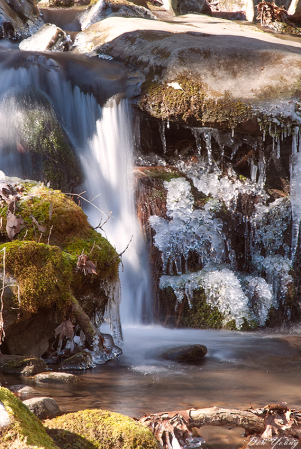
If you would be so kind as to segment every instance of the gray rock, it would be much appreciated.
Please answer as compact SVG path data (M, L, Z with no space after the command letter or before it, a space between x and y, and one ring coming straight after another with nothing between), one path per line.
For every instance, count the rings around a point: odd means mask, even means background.
M29 409L32 412L40 419L51 419L61 414L62 413L59 407L54 399L49 397L39 397L37 398L33 398L22 401Z
M22 385L13 385L9 387L9 390L14 393L14 395L20 398L25 397L29 395L33 395L37 393L35 389L29 386L21 384Z
M181 14L179 15L192 13L199 14L205 14L211 16L212 16L212 12L209 3L205 0L171 0L171 7L175 14Z
M32 381L33 380L37 382L50 383L76 383L81 381L81 379L77 376L70 373L58 372L44 372L36 375L32 377Z
M196 344L194 345L190 345L173 348L163 353L162 356L165 359L183 363L195 363L200 361L205 356L207 352L207 348L203 345Z
M27 51L68 51L72 45L72 41L62 29L53 24L48 24L44 25L32 36L22 41L19 46L20 50Z
M150 11L146 8L142 6L135 5L132 3L126 1L126 0L121 3L112 1L104 0L100 0L86 11L83 12L79 19L81 26L82 30L86 29L93 24L103 20L108 17L112 16L117 17L123 17L140 18L156 20L156 16Z

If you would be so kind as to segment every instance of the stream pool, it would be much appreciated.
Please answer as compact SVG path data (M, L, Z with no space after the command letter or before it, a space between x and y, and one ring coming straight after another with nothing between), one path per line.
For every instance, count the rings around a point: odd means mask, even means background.
M226 331L183 329L173 329L137 326L123 328L124 335L123 354L120 358L86 371L73 371L84 380L80 385L70 385L40 384L35 386L38 395L54 397L64 413L89 408L102 408L139 418L145 414L171 410L179 410L212 406L241 408L258 407L281 401L287 402L290 408L301 408L301 333L297 331L272 333L264 332L247 333ZM204 447L212 449L237 449L243 445L242 429L231 430L212 427L205 427L200 433L207 443ZM165 360L161 357L161 353L172 347L196 343L207 345L208 353L198 365L181 364ZM2 380L5 386L20 383L20 378L6 375ZM31 385L30 380L22 377L21 382ZM301 448L301 443L296 448Z

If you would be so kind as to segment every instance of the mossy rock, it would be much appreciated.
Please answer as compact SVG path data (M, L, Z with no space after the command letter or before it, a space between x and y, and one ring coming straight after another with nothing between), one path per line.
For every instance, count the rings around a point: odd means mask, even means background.
M146 81L142 88L142 95L139 105L140 109L147 112L154 117L163 120L169 120L179 122L188 126L222 125L228 128L233 128L240 123L246 122L253 117L252 107L248 104L243 102L239 99L234 99L229 92L225 92L224 95L216 99L207 97L205 86L200 82L181 75L172 83L162 83L151 81ZM178 85L181 87L175 88L170 84Z
M120 414L102 410L86 410L68 414L62 416L51 420L45 420L44 425L48 428L48 432L60 449L66 449L78 447L82 449L159 449L160 445L148 428L128 417Z
M21 374L27 376L34 375L41 372L47 370L47 365L42 359L34 357L13 356L7 355L0 355L0 372L10 374Z
M57 447L51 438L47 434L40 420L18 399L7 388L0 387L0 399L9 415L10 423L6 429L0 433L0 447L3 449L10 449L13 447L25 449L25 448L44 449L57 449Z

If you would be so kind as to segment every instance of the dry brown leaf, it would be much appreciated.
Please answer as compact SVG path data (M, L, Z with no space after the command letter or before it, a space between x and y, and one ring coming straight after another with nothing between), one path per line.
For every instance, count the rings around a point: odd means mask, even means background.
M72 339L74 334L73 327L74 329L74 326L70 320L64 320L60 325L55 328L54 332L56 338L59 334L60 341L61 340L65 337L69 339Z
M81 254L78 258L76 269L83 272L85 275L88 274L97 274L96 265L90 260L89 260L87 255L83 254Z
M15 215L10 211L9 210L7 216L6 231L8 235L8 236L11 240L13 239L15 235L17 235L24 226L24 222L22 218L23 217L18 217Z
M42 233L46 232L46 228L47 230L46 226L40 225L33 215L30 215L30 217L35 225L37 226L38 230Z

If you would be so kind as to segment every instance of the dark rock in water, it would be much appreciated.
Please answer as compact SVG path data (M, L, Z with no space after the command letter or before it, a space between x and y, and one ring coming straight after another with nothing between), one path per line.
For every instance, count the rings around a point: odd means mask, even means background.
M77 376L70 373L58 372L43 372L33 376L32 380L33 380L37 382L50 383L76 383L81 381L81 379Z
M29 409L32 412L40 419L50 419L54 418L59 415L61 415L61 411L59 407L54 399L49 397L39 397L37 398L33 398L23 401L23 402Z
M191 13L200 14L205 14L211 16L212 16L212 12L209 3L205 0L181 0L179 1L178 1L174 10L176 14L187 14Z
M85 351L82 351L68 358L62 362L61 367L64 369L81 369L79 370L92 368L96 365L93 362L91 354Z
M40 28L37 33L30 37L22 41L19 46L20 50L25 51L68 51L72 45L72 41L62 29L53 24L47 23Z
M162 354L163 358L174 361L184 363L193 363L198 362L205 356L207 352L207 348L203 345L196 344L194 345L188 345L170 349Z
M25 376L31 376L44 371L47 370L47 366L43 360L39 358L31 357L26 357L15 355L0 355L0 372L7 374L21 374Z
M27 37L34 33L43 25L43 21L38 10L33 1L29 0L21 0L23 1L14 0L13 2L4 0L0 0L0 38L14 39L18 39L22 37Z

